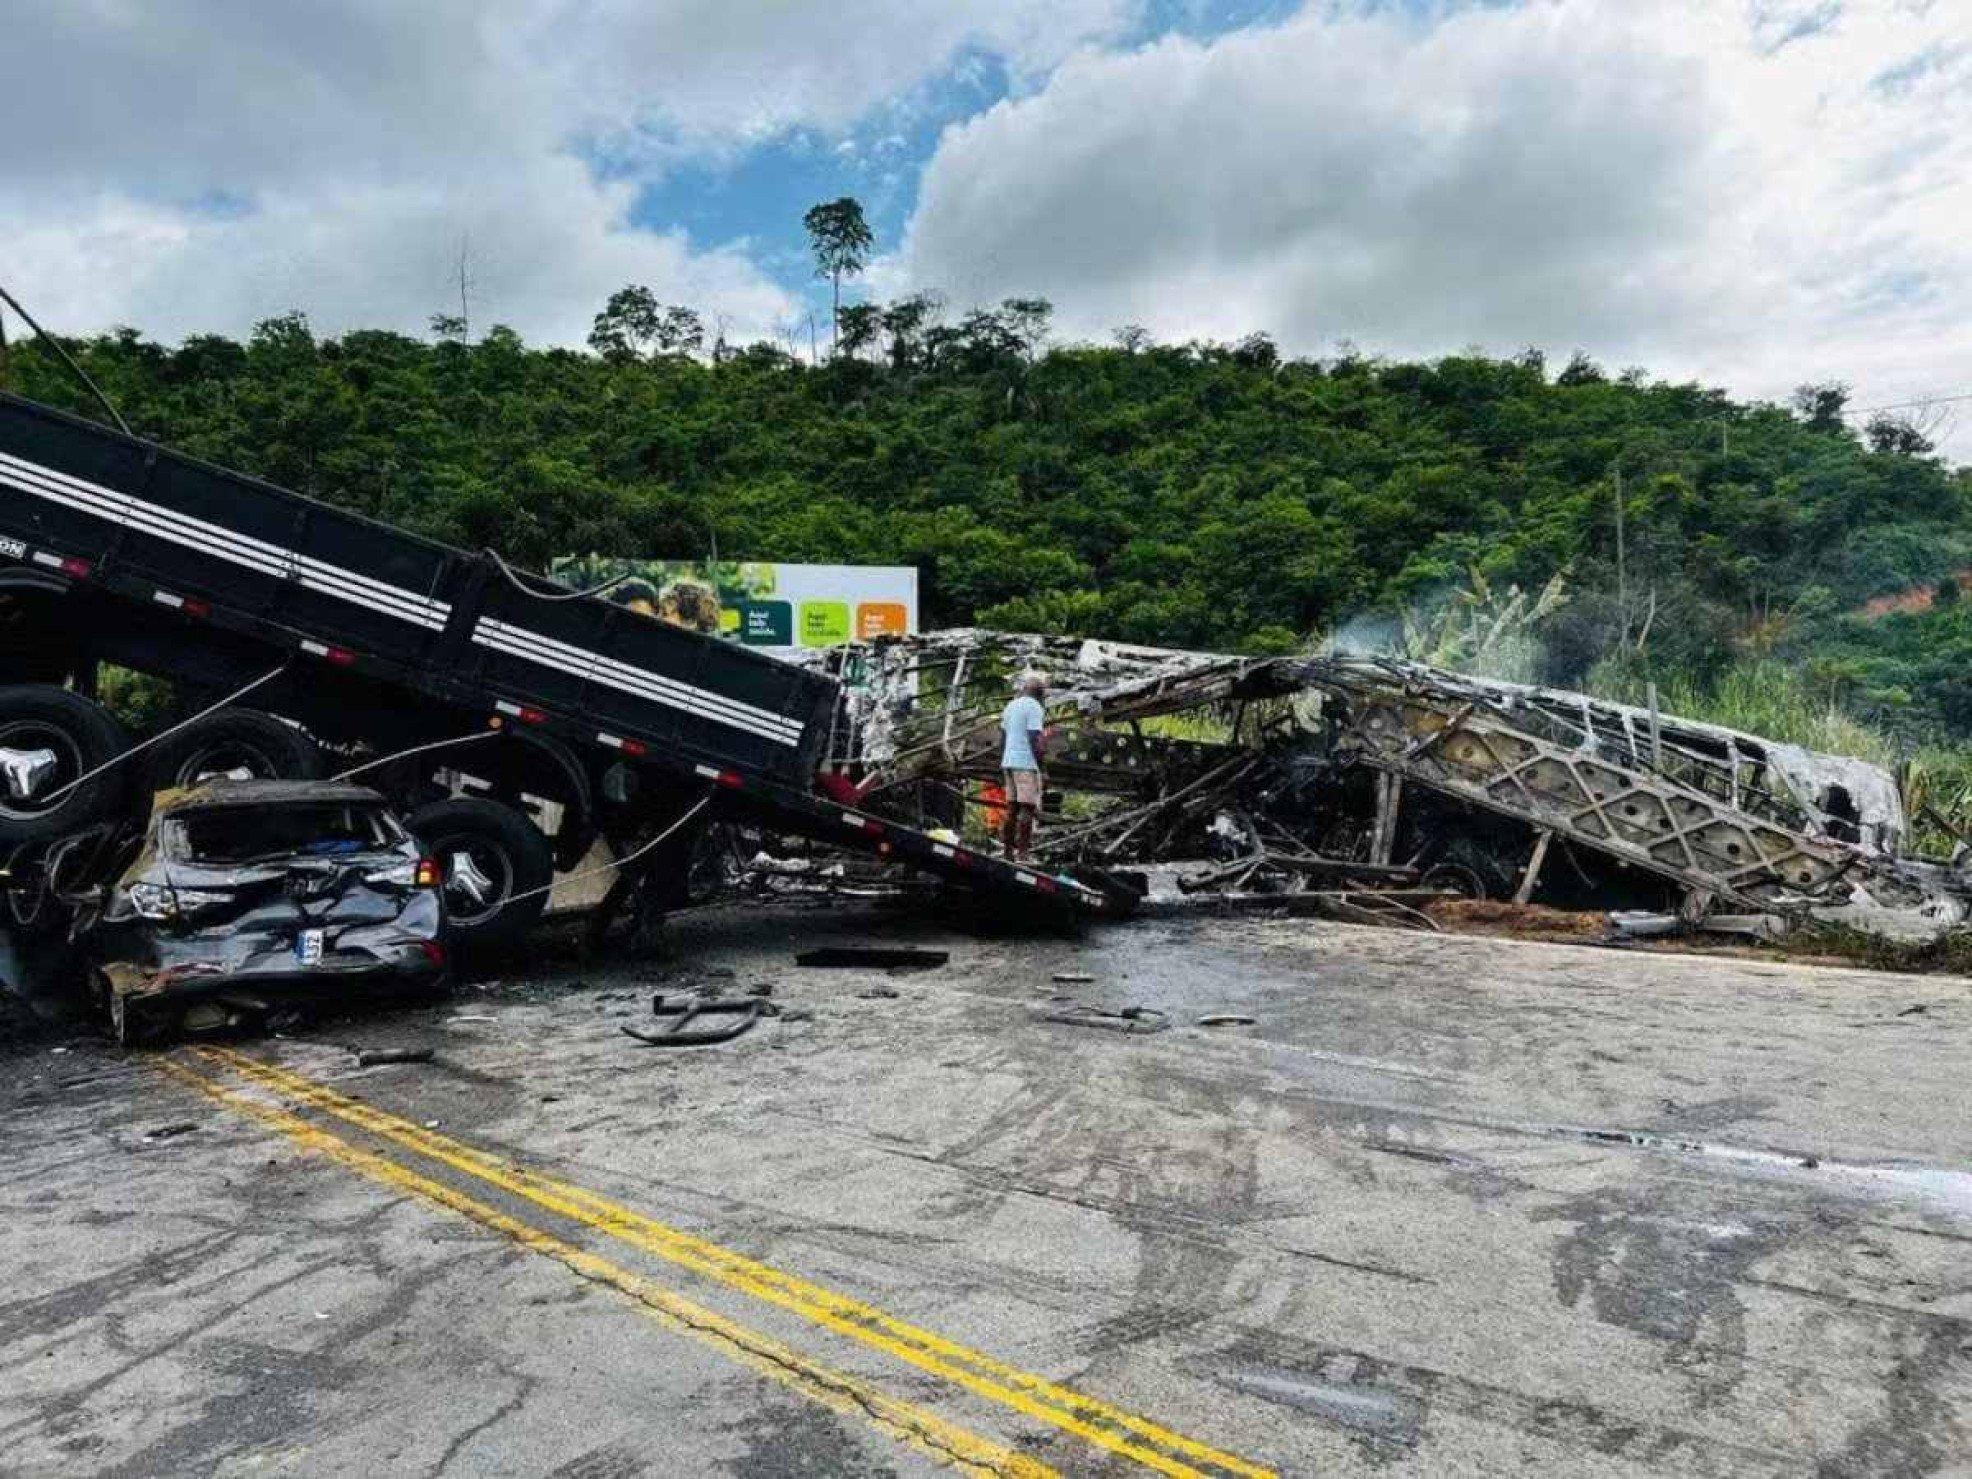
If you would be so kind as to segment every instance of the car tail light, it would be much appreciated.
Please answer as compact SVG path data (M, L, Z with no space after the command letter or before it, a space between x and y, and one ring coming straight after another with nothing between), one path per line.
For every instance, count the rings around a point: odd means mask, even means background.
M442 943L432 940L424 940L419 942L419 947L429 962L435 966L443 966L445 962L445 951Z
M442 869L438 860L433 857L421 857L417 863L413 878L414 886L422 888L432 888L441 886L443 881Z

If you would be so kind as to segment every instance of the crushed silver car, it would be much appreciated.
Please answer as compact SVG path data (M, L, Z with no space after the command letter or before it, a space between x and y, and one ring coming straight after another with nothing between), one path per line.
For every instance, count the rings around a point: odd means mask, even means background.
M160 796L133 859L78 912L73 935L90 975L95 1001L119 1042L129 1043L170 1031L198 1032L235 1025L284 1005L321 1004L367 992L442 987L448 969L441 871L375 791L342 782L226 780Z

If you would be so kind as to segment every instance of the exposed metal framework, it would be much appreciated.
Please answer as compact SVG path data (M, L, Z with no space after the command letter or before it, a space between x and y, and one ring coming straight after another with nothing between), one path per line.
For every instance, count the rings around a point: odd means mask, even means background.
M1056 861L1106 866L1171 858L1173 848L1211 846L1205 881L1239 890L1264 875L1295 891L1337 876L1402 883L1416 878L1415 815L1495 817L1486 845L1518 836L1508 892L1526 901L1554 844L1670 883L1694 913L1719 905L1771 912L1861 904L1955 922L1966 915L1967 883L1956 871L1898 856L1904 825L1897 787L1881 768L1586 695L1478 679L1395 659L1346 655L1250 658L981 631L954 631L837 650L834 661L855 686L834 758L865 776L877 794L932 780L954 789L996 773L999 713L1017 677L1032 670L1047 678L1054 739L1050 785L1096 798L1051 819L1042 847ZM1318 840L1278 808L1313 788L1357 808Z

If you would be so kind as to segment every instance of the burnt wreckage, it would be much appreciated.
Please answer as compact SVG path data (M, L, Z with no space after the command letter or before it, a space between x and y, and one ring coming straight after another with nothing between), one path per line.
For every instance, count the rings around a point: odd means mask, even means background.
M1821 916L1896 935L1930 936L1966 920L1972 881L1954 867L1903 856L1905 821L1896 783L1877 766L1575 693L1480 679L1397 659L1345 655L1251 658L962 629L837 648L829 659L848 689L830 755L860 781L868 805L956 819L961 801L998 778L998 716L1015 676L1031 670L1049 681L1049 820L1037 848L1048 866L1147 884L1159 869L1179 892L1364 895L1413 887L1491 898L1677 911L1688 922L1731 911L1783 917Z

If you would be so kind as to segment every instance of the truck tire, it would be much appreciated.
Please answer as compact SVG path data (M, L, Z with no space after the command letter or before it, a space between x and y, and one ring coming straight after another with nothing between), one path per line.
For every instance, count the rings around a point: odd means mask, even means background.
M426 851L438 859L445 881L445 897L448 925L455 948L471 951L515 943L537 923L549 902L545 891L554 874L551 843L524 814L501 803L475 798L454 798L418 808L405 821Z
M196 784L200 779L231 775L254 779L316 779L323 770L321 751L306 733L270 714L246 708L226 708L207 715L153 746L145 755L142 798L146 802L158 791Z
M126 778L118 766L56 797L55 793L125 750L129 742L119 723L98 704L66 689L40 685L0 686L0 750L23 756L52 756L53 764L41 774L0 774L0 845L45 840L74 831L112 814L124 792ZM16 795L15 784L25 784L28 794Z

